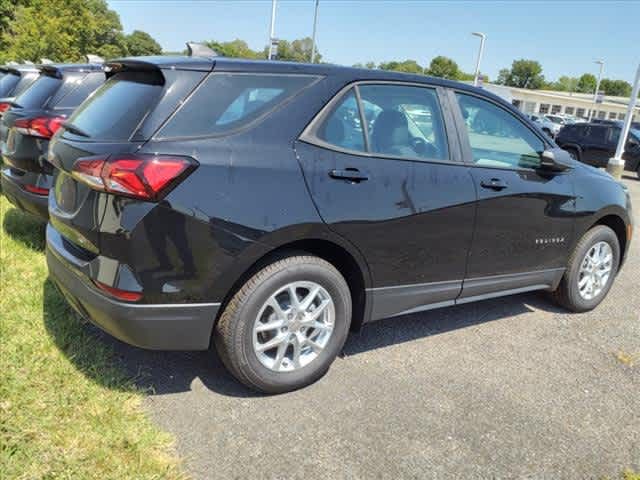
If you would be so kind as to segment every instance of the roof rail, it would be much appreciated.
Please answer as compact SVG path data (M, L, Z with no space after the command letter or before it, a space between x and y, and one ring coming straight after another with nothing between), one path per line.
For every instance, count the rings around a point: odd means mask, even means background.
M188 56L205 57L214 57L218 56L218 53L214 51L214 50L203 44L195 42L187 42Z
M100 64L104 63L104 59L101 57L97 55L91 54L87 54L85 55L87 62L87 63Z
M40 63L40 64L45 65L52 64L55 63L51 60L47 58L41 58Z

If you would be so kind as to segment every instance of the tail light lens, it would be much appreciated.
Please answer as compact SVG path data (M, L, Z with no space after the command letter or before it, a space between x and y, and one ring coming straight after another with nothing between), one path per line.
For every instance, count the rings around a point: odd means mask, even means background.
M22 134L41 138L50 139L61 126L61 124L65 121L65 117L58 116L56 117L47 117L25 118L17 120L14 125L14 128Z
M11 104L9 103L0 102L0 116L6 111L11 108Z
M85 183L94 189L147 201L157 201L165 195L178 183L197 167L197 162L189 157L185 157L161 155L113 155L104 157L90 157L78 159L73 166L72 174L76 179Z
M49 189L44 188L33 185L27 184L22 188L28 192L39 195L48 195L49 191Z
M115 298L120 300L133 302L142 299L142 293L123 290L109 286L94 279L93 283L101 290L111 296Z

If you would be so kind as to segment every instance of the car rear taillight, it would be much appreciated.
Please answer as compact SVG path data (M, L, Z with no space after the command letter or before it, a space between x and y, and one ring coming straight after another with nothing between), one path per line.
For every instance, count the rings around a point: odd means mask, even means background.
M27 184L23 186L24 190L31 193L39 195L48 195L50 189L39 187L35 185L33 185Z
M11 108L11 104L10 103L0 102L0 116L6 111Z
M93 189L148 201L157 201L165 195L181 180L197 167L197 162L189 157L138 154L140 155L116 155L80 158L75 163L71 172L73 177L87 184Z
M33 136L48 139L52 137L61 126L61 124L65 121L65 117L59 116L55 117L47 117L25 118L17 120L14 125L17 131L25 135Z
M117 299L125 301L131 301L131 302L140 300L142 297L142 293L138 292L134 292L120 289L109 286L94 279L93 283L101 290L111 296Z

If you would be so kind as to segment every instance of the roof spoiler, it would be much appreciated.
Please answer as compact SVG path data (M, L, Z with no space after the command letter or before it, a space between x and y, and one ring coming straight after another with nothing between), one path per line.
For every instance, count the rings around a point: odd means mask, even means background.
M188 56L193 57L193 56L200 57L217 57L218 53L212 49L205 45L200 43L194 42L186 42L188 52Z
M97 55L91 54L87 54L85 55L87 62L87 63L96 64L103 64L105 60L101 57Z

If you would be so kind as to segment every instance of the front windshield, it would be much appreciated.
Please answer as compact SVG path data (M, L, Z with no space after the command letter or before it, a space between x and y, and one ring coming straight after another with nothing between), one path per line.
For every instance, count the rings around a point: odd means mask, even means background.
M630 134L633 136L636 141L640 142L640 129L632 128L630 130Z

